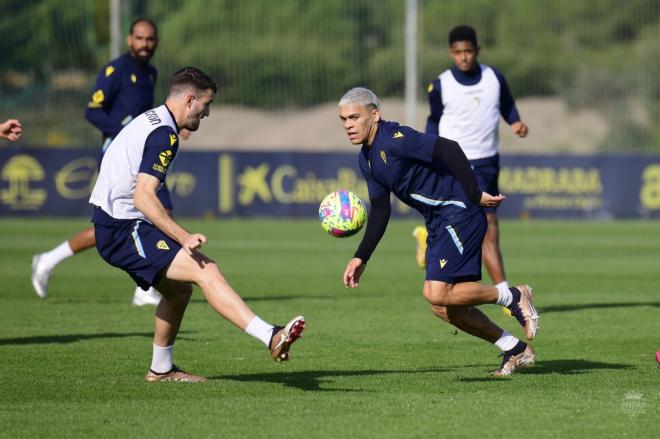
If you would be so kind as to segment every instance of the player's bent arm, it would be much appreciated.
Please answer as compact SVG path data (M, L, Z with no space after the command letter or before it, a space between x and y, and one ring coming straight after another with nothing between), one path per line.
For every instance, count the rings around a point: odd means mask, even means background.
M115 120L109 116L109 112L113 105L121 84L121 75L114 70L106 70L109 65L99 72L96 83L85 112L85 118L93 125L103 133L107 134L111 137L115 137L123 127L120 121Z
M391 213L391 206L389 192L387 194L377 198L370 199L371 209L369 213L364 236L354 256L355 258L359 258L365 266L386 230Z
M455 141L439 136L434 148L433 156L438 158L443 161L449 170L456 178L462 186L465 193L470 201L476 204L480 203L482 196L482 192L478 187L476 177L465 154L459 144Z
M153 225L182 245L189 252L198 247L202 244L206 243L206 239L203 235L197 234L191 234L173 220L158 198L156 192L161 182L157 177L145 173L139 172L137 179L134 200L135 207L140 210Z

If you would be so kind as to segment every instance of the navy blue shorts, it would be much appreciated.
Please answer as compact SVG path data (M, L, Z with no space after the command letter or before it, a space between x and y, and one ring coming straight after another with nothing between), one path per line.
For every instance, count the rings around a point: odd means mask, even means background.
M428 219L426 225L429 235L427 240L426 263L426 280L440 281L454 284L461 282L481 280L482 244L487 228L487 220L483 209L478 209L473 215L455 222L448 222L440 217Z
M167 210L172 211L173 207L171 200L170 193L166 185L167 184L162 184L157 191L156 194L161 203ZM107 138L97 158L97 167L99 171L101 164L105 151L109 145L111 139Z
M168 267L182 246L147 221L141 220L118 220L109 216L97 207L94 212L93 220L95 227L96 246L100 255L106 262L127 272L142 289L146 290L160 280L163 270Z
M498 183L500 167L499 162L499 156L497 153L495 156L474 160L469 160L476 177L478 187L481 191L486 192L494 196L499 195L499 188ZM483 208L488 213L496 211L496 207Z

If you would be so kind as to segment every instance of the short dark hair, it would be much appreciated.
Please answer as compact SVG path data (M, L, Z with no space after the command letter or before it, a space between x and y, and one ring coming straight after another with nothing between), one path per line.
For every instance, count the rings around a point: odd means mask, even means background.
M467 25L460 25L453 28L449 33L448 39L449 41L449 46L458 41L470 41L476 47L478 46L476 30L472 27Z
M209 75L194 67L185 67L178 70L170 77L168 84L169 94L178 92L187 87L191 86L197 91L202 91L210 89L215 93L217 92L217 85Z
M157 38L158 32L158 30L156 24L152 21L146 18L140 17L132 21L129 30L129 35L132 35L134 31L135 26L140 23L144 22L149 24L154 29L154 33Z

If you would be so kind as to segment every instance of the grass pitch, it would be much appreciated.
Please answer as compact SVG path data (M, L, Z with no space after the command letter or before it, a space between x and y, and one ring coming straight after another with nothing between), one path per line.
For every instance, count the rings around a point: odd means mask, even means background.
M65 261L52 275L48 300L38 300L29 282L31 255L55 245L88 224L85 220L2 219L0 237L0 437L96 437L234 437L387 438L416 437L660 437L660 371L654 357L660 349L660 222L502 222L502 244L510 283L531 283L542 320L536 341L537 364L508 379L494 380L486 375L501 362L496 348L451 328L432 315L421 294L423 275L414 262L413 221L393 221L356 290L345 290L340 277L361 237L340 240L324 235L316 221L183 221L187 227L210 237L204 252L216 259L228 279L259 316L270 322L284 322L300 312L309 321L305 337L294 346L290 363L274 364L263 346L216 315L196 289L175 350L175 362L186 369L212 378L206 384L145 383L143 377L149 367L154 309L129 306L134 286L127 275L103 262L94 250ZM492 318L519 337L522 330L495 306L482 307Z

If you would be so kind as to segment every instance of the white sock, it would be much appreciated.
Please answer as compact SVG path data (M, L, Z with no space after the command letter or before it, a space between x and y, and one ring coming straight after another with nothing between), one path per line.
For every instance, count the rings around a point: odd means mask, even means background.
M503 351L507 351L515 347L520 340L506 331L503 332L499 339L494 344Z
M68 241L65 241L50 251L41 254L41 259L51 270L62 261L67 258L73 255L73 252L70 246Z
M163 347L153 344L153 351L151 369L153 372L160 373L165 373L170 371L173 367L172 358L173 345L165 347Z
M264 343L268 348L271 339L274 326L269 324L261 319L256 315L248 324L245 330L246 333L258 339Z
M513 299L511 291L509 289L508 283L506 280L495 285L498 290L498 299L496 303L505 307L507 307L511 304Z

